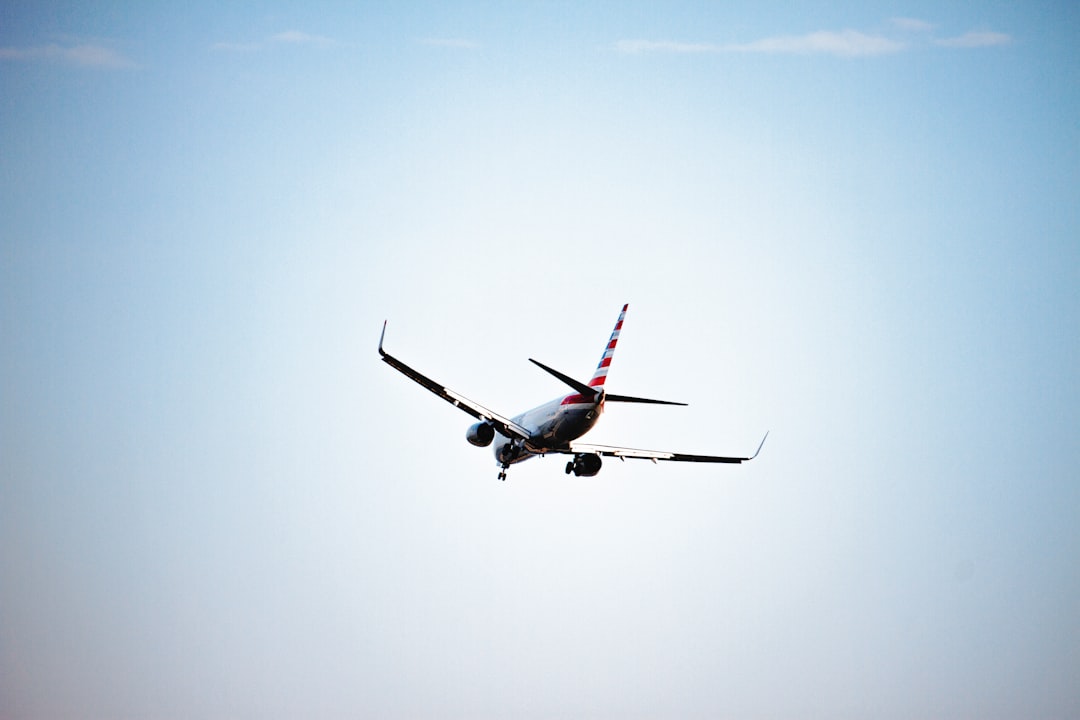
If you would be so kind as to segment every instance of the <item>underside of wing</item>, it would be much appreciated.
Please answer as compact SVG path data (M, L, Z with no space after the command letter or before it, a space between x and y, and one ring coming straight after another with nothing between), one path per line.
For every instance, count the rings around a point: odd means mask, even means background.
M386 327L385 321L378 349L382 360L400 372L426 388L433 393L475 418L490 423L499 432L506 437L528 440L530 436L529 431L521 425L470 400L420 373L386 352L383 347Z
M766 433L754 454L748 457L738 457L703 455L648 450L611 446L580 443L571 443L568 449L550 451L567 454L592 454L623 459L642 459L658 461L713 463L721 463L736 464L753 460L760 452L768 435Z

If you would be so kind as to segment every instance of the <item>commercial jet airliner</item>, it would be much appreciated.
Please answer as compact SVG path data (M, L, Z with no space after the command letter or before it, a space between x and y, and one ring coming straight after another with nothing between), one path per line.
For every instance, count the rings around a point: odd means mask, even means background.
M595 476L601 468L603 456L658 461L718 463L741 463L757 457L768 435L763 438L756 452L751 457L734 457L686 454L587 444L575 442L595 425L608 402L643 403L665 405L687 405L683 403L611 394L605 391L605 381L629 305L624 305L596 370L588 384L581 382L530 358L531 362L572 388L575 392L557 398L543 405L510 418L500 415L428 378L389 354L383 349L386 327L385 321L378 348L383 361L440 397L478 420L466 431L466 439L475 446L484 447L493 444L496 462L501 468L498 478L504 481L510 465L547 454L562 454L572 456L564 470L577 476Z

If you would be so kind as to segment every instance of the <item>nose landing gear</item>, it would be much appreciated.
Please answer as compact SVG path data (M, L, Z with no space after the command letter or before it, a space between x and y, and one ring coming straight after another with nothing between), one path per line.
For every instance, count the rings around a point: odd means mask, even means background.
M499 448L496 458L502 467L497 477L501 481L505 481L507 475L507 471L511 464L519 459L526 452L523 441L515 439Z

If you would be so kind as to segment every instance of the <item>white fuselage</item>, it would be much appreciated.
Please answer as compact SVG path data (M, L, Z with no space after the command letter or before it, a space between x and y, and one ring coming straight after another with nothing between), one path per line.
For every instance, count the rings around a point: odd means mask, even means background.
M557 448L566 448L570 442L582 436L595 425L603 411L604 401L602 392L597 398L591 399L579 394L573 394L559 397L514 417L512 421L530 430L530 439L524 442L513 440L496 431L493 447L496 462L501 465L517 463Z

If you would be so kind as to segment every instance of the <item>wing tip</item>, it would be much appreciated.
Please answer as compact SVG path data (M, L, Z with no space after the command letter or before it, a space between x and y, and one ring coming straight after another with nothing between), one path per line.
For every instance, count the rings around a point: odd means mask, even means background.
M386 356L386 353L383 348L383 344L388 320L384 320L384 323L380 337L378 348L379 356Z
M758 449L755 452L748 460L752 460L756 458L760 452L763 447L768 436L771 431L767 431L759 445Z

